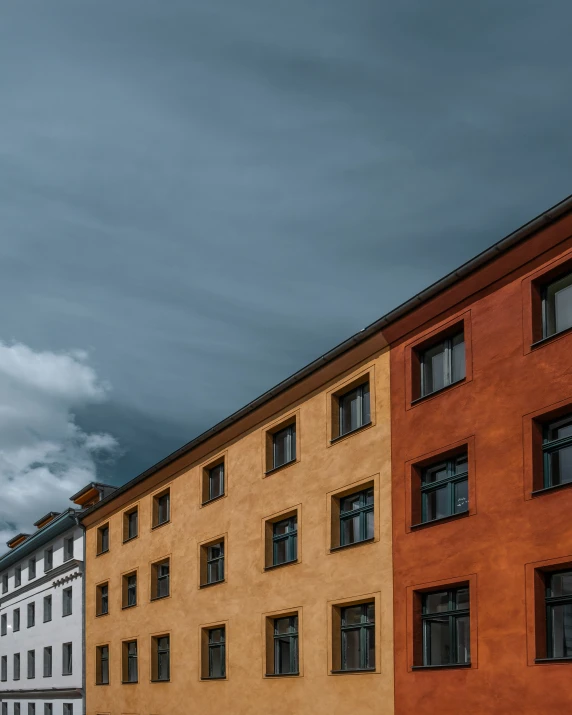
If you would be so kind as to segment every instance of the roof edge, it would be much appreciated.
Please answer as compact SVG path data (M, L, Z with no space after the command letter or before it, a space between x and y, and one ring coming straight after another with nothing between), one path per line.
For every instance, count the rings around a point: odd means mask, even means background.
M432 284L352 336L342 342L249 403L204 432L137 476L120 486L111 494L82 512L82 519L97 510L162 469L263 405L357 345L363 342L386 326L407 314L448 288L458 280L465 277L493 260L499 255L572 211L572 194L571 194L460 266Z

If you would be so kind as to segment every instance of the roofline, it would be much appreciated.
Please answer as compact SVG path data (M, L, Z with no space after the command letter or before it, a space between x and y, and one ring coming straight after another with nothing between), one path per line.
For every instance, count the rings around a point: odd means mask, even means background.
M73 523L80 512L69 507L45 526L35 532L26 539L22 543L0 556L0 571L4 570L44 543L67 530L71 525L64 523L68 520Z
M342 342L252 401L181 447L157 463L115 490L114 492L82 512L82 518L102 507L192 450L293 386L352 348L368 339L383 328L401 318L449 287L456 282L490 262L499 255L572 211L572 194L511 233L395 308L360 331Z
M75 494L69 497L69 501L73 501L90 490L96 488L101 487L106 488L117 489L116 486L100 482L90 482Z

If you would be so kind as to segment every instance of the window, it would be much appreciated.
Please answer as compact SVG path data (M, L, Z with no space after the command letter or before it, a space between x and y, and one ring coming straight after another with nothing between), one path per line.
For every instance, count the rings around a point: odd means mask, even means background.
M71 703L64 703L63 706L63 715L73 715L73 704Z
M43 656L43 677L52 677L52 646L49 647L44 647Z
M293 423L273 434L273 457L272 468L275 469L296 460L296 425Z
M44 706L44 715L53 715L53 707L51 703L45 703Z
M543 337L546 338L572 327L572 273L569 274L554 281L543 288L542 293L542 311Z
M36 712L35 705L34 703L28 703L28 715L35 715Z
M224 540L220 540L201 547L201 585L208 585L218 583L224 581Z
M163 635L152 638L152 681L168 681L170 678L170 635Z
M20 703L19 702L15 702L14 705L14 715L21 715Z
M373 602L364 604L347 606L341 609L341 671L348 671L375 670L375 606Z
M339 418L339 437L350 433L370 423L371 419L369 381L339 396L338 400Z
M428 395L465 378L466 374L465 361L465 350L464 333L460 332L424 350L419 356L421 375L421 397Z
M53 548L51 547L44 550L44 573L52 569L53 569Z
M138 679L137 642L135 639L134 641L124 642L123 645L123 682L130 683L136 683Z
M291 562L297 560L297 516L295 515L285 519L274 523L272 540L273 542L273 557L272 564L274 566Z
M422 594L422 614L423 666L458 665L470 664L470 634L469 591L468 587L457 588Z
M274 632L273 643L274 667L273 674L278 675L287 675L298 674L299 668L298 641L298 616L294 615L273 619Z
M72 614L72 587L68 587L62 591L62 616L64 617Z
M8 591L8 574L6 573L2 575L2 592L5 593Z
M138 536L138 508L136 507L131 509L124 514L123 531L123 541L126 542Z
M552 422L545 425L543 438L544 484L545 488L572 482L572 415L570 414L565 417Z
M74 558L74 540L73 536L64 539L64 561L68 561Z
M7 656L2 656L1 660L0 669L0 680L3 681L7 681Z
M108 614L108 584L104 583L97 586L96 591L96 615L98 616Z
M123 576L123 598L122 607L127 608L132 607L137 605L137 573L132 573Z
M153 497L153 509L152 524L153 528L160 526L170 521L170 490L168 489L163 492Z
M468 512L468 458L466 453L463 454L427 467L422 470L421 481L422 519L423 523L457 514Z
M340 499L340 545L344 546L368 540L374 538L374 495L373 486L365 490L351 494Z
M19 565L15 567L14 577L15 581L15 587L17 587L21 585L21 566Z
M105 553L109 551L110 540L109 539L109 524L106 524L98 528L97 533L97 554Z
M553 659L572 657L572 571L564 571L548 575L546 591L547 637L547 657Z
M31 580L35 578L36 578L36 561L35 557L31 557L28 562L28 579Z
M0 635L4 637L7 633L7 614L2 614L2 615L0 619Z
M27 679L31 679L35 678L35 651L30 649L27 653Z
M20 629L20 609L18 608L13 610L13 632L18 632Z
M97 646L96 653L96 684L101 685L109 684L109 646L107 645Z
M206 468L206 489L203 488L203 503L216 499L224 495L225 491L225 477L224 460L215 465Z
M62 675L72 675L73 659L72 643L64 643L62 647Z
M13 679L15 680L19 680L20 678L20 653L16 653L13 657Z
M170 562L168 558L152 565L151 570L152 583L151 584L151 598L152 600L164 598L170 595Z
M35 604L34 602L27 604L27 627L29 628L34 626L35 624Z
M2 715L8 715L8 704L7 702L3 702L2 705Z
M226 677L226 667L225 636L225 626L209 629L206 632L207 638L207 661L206 678L211 679L220 679Z
M43 600L43 621L48 622L52 620L52 595L46 595Z

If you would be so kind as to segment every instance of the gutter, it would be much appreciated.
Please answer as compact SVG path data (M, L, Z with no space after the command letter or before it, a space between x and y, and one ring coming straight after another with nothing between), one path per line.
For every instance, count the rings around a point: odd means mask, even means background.
M111 494L83 512L83 516L88 515L100 508L184 455L282 393L346 352L356 345L362 343L388 325L416 309L421 304L431 299L448 288L459 280L479 269L513 247L572 211L572 195L569 196L448 274L357 333L341 343L228 417L224 419L159 462L123 485Z

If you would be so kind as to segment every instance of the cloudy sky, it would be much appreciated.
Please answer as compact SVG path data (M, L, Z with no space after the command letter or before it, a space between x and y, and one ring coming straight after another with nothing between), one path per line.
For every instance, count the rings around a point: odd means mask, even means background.
M572 6L567 0L431 0L3 0L0 21L0 457L0 540L50 510L64 506L68 495L94 477L120 484L571 192L572 154L569 32Z

